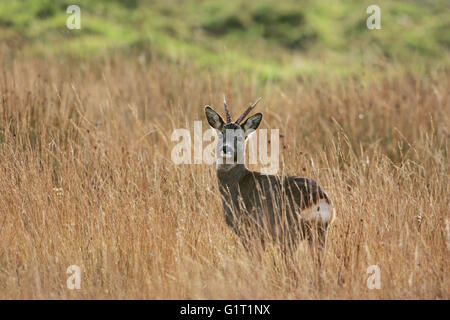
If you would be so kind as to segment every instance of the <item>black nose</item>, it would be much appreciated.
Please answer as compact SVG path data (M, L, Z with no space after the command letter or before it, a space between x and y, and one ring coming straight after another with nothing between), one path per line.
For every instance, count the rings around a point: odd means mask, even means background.
M223 150L222 148L224 154L228 153L227 152L227 147L225 146L223 146Z

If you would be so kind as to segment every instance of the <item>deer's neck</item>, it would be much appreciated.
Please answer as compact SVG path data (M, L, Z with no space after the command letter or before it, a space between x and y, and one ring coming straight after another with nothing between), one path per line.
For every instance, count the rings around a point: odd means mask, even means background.
M219 184L224 185L230 187L238 185L241 180L250 172L245 166L244 164L222 164L217 166L217 175L219 182Z

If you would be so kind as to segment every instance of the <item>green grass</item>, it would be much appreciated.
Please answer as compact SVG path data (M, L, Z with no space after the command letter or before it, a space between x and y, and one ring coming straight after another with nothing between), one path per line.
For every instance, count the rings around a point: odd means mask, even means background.
M372 2L355 0L347 1L328 0L299 2L294 0L249 2L241 0L232 2L223 0L188 1L166 1L124 0L108 1L80 0L76 2L81 8L81 30L68 30L65 23L68 16L66 9L72 2L64 0L13 0L0 3L0 40L6 44L11 37L19 37L22 43L20 50L26 53L50 55L67 54L85 57L101 54L111 50L118 51L140 50L165 56L172 60L189 60L201 67L248 72L266 79L275 79L319 73L342 74L356 74L364 72L380 63L398 63L419 69L449 65L449 46L450 9L445 1L378 1L381 11L382 30L367 30L366 25L366 8Z

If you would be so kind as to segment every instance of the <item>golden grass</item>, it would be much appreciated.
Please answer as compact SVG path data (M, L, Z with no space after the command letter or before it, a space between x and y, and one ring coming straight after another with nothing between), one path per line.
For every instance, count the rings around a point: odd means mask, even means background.
M449 239L448 128L450 110L448 70L418 76L399 70L388 75L358 79L306 79L301 82L259 84L242 76L194 70L185 64L176 65L155 59L145 63L133 57L127 60L116 58L88 63L68 60L46 61L35 58L1 59L0 88L0 299L42 298L197 299L391 299L427 298L449 299ZM330 229L325 263L321 270L310 258L307 245L297 251L298 264L287 266L275 246L268 248L259 262L250 258L223 219L214 166L202 165L174 165L169 155L175 143L169 140L173 129L186 127L193 132L193 120L201 120L207 129L202 106L209 103L221 111L221 93L226 93L231 110L236 114L257 97L264 96L257 108L265 114L261 128L279 128L282 138L280 173L313 177L326 189L337 209L337 219ZM81 290L68 291L66 268L77 264L82 270ZM381 270L381 290L369 290L366 285L369 265L378 265Z

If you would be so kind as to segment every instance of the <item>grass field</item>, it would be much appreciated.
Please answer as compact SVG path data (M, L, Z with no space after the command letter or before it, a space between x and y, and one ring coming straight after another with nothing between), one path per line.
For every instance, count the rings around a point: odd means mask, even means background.
M0 2L0 39L6 48L17 48L29 56L41 55L45 56L66 55L81 57L104 56L113 50L127 54L135 50L148 54L162 56L176 63L181 61L201 67L209 67L222 72L247 72L261 79L277 80L307 75L357 75L377 71L380 64L388 62L403 65L412 70L424 71L431 65L450 66L449 48L450 8L447 0L417 1L380 0L375 2L381 9L381 30L371 31L366 28L367 7L375 3L370 0L303 0L259 1L197 0L166 0L162 1L136 0L9 0ZM68 30L65 26L67 17L66 8L72 4L78 4L81 10L81 30Z
M204 43L191 46L202 52L185 52L182 59L173 59L167 46L135 48L124 44L125 52L114 50L97 51L89 57L63 53L53 46L43 54L38 38L22 31L12 17L6 28L8 35L0 51L0 299L410 299L450 299L449 251L450 247L449 176L450 72L447 64L448 52L419 54L425 66L419 70L400 62L383 58L369 70L354 73L289 71L289 63L282 59L275 63L270 54L256 54L250 69L235 67L233 61L245 61L245 49L234 54L237 60L217 60L220 65L198 63L206 56ZM296 253L298 264L288 266L276 246L269 246L258 261L250 257L224 221L214 165L175 165L171 159L171 132L177 128L186 128L193 132L193 121L200 120L207 126L203 107L208 104L222 112L222 93L226 93L232 113L237 114L258 97L264 97L256 109L265 115L260 128L278 128L281 134L280 173L315 178L327 191L336 208L337 217L329 232L324 264L320 267L311 258L306 245L300 247ZM67 269L71 264L81 267L81 290L69 290L66 285ZM376 264L381 270L381 288L372 290L367 288L368 268ZM279 48L283 58L293 56L292 50L269 39L255 44ZM331 57L334 51L327 42L319 41L304 53L306 59L313 59L315 46L326 46ZM263 75L256 70L260 65L277 71ZM244 40L227 35L222 43ZM433 46L442 42L429 39Z

